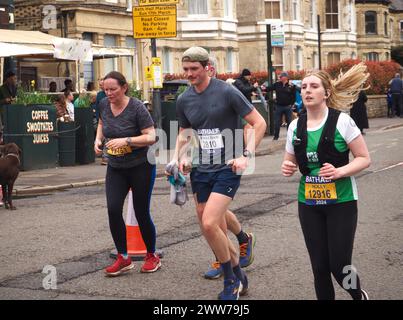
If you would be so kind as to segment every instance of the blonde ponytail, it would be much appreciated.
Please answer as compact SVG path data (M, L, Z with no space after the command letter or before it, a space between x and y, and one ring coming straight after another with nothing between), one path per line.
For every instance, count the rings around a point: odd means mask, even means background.
M308 74L305 76L315 76L321 79L325 91L329 91L329 96L327 100L327 106L336 109L346 111L351 108L352 104L357 100L360 91L368 89L369 86L364 88L365 83L370 75L367 71L367 67L362 61L360 63L351 67L348 71L344 73L341 70L339 76L335 79L331 79L330 75L326 71L320 70Z
M369 88L369 86L364 88L365 83L370 75L367 71L367 66L362 62L356 65L355 65L346 72L344 74L341 70L339 76L335 79L331 80L331 87L330 89L331 93L328 100L328 105L333 108L343 110L351 108L352 104L356 101L361 90L365 90Z

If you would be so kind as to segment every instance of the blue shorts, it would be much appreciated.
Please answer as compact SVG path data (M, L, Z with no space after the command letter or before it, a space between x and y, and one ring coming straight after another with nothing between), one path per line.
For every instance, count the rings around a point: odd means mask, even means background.
M198 203L206 203L209 197L212 192L218 193L229 197L233 199L240 185L241 176L233 172L231 168L230 168L215 172L200 172L196 169L192 170L190 175L191 183L193 194L196 194Z

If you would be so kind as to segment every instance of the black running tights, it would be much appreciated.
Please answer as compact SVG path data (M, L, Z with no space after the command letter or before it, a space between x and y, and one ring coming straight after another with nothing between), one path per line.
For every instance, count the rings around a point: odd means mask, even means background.
M155 253L156 231L150 213L150 203L151 195L154 184L156 171L156 167L147 162L131 168L123 169L114 168L108 165L107 169L105 185L106 185L106 196L110 228L113 239L118 252L122 254L127 253L126 231L126 227L122 213L125 199L131 187L133 194L133 203L136 219L138 223L140 231L148 252Z
M335 293L331 277L332 274L339 285L347 291L353 299L360 300L361 296L360 282L358 275L354 278L351 266L352 255L354 239L357 223L357 201L352 201L333 205L311 206L299 202L299 217L306 244L309 254L313 271L316 295L319 300L335 300Z

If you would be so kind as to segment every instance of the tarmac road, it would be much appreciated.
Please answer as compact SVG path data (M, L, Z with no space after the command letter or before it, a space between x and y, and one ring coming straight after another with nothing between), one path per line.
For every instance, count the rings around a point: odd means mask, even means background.
M15 201L18 211L0 210L0 299L183 299L188 300L216 299L217 293L222 290L222 281L205 280L201 277L214 257L200 233L192 200L182 208L169 204L169 189L165 178L159 178L156 183L152 200L153 218L158 231L157 247L164 251L162 270L153 274L143 274L139 272L141 262L137 262L134 271L124 276L112 279L104 277L103 268L110 263L109 252L113 245L108 226L103 185L70 189L36 197L21 198ZM250 285L249 295L241 299L315 299L311 270L297 215L296 191L299 175L289 179L282 177L279 170L282 159L282 151L257 158L255 174L243 177L239 191L231 207L242 223L244 231L253 231L257 237L255 262L247 269ZM403 269L403 205L402 201L403 169L403 128L373 131L365 135L373 162L371 167L358 176L359 204L359 220L354 253L354 264L357 268L364 288L368 291L372 299L403 299L402 273ZM46 274L41 272L45 265L55 266L57 273L57 290L44 290L43 283ZM336 284L336 296L340 299L350 299Z

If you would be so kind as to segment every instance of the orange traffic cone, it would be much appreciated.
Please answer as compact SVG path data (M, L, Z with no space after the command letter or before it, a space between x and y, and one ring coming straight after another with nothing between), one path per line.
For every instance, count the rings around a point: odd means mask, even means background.
M127 247L128 255L133 258L137 257L143 259L147 252L147 250L142 237L139 226L138 227L138 222L135 216L135 212L133 206L133 195L131 189L128 194L128 208L126 222Z

